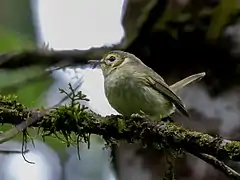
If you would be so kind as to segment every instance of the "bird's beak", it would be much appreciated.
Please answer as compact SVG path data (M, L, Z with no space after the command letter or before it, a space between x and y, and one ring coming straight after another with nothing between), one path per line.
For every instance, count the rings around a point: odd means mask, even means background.
M95 68L101 64L102 62L103 64L103 59L99 60L101 61L97 60L90 60L87 62L93 65L93 68Z
M100 61L98 60L89 60L88 62L91 64L100 64Z

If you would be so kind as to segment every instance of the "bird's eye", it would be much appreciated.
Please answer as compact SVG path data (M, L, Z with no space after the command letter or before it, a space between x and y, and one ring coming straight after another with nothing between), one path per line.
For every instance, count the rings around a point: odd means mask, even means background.
M116 57L114 56L110 56L107 60L111 62L112 62L116 60Z

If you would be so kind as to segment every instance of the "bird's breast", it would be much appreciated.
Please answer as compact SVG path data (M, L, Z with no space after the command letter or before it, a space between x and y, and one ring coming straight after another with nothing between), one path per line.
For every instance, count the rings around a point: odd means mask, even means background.
M136 77L132 74L120 74L112 75L106 78L104 82L106 96L111 106L117 111L123 115L128 116L132 114L144 112L145 114L153 116L160 116L165 117L169 115L174 111L174 107L172 103L171 103L162 95L154 89L149 86L146 86L142 78Z

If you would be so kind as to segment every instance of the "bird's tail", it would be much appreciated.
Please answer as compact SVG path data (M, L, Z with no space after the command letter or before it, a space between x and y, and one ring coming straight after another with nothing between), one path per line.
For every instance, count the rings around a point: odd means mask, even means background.
M185 78L181 80L170 86L171 89L175 92L176 92L181 89L185 87L187 85L193 82L199 81L200 80L204 77L206 73L204 72L196 74L195 74Z

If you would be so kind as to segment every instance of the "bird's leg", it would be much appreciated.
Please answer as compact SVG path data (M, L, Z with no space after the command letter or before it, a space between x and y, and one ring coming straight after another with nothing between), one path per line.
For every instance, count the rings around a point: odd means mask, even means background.
M136 113L135 113L130 116L131 118L142 119L142 118L150 120L152 119L151 116L145 114L144 112L140 111L140 114Z
M146 116L146 115L141 109L139 113L133 113L131 116L131 118L141 118Z
M135 113L130 116L132 118L141 118L143 117L139 114Z
M146 113L141 110L140 111L139 113L133 113L131 116L131 118L141 118L150 119L148 120L152 119L151 116L147 115Z
M168 117L161 118L161 121L166 122L174 122L171 116L166 116Z

